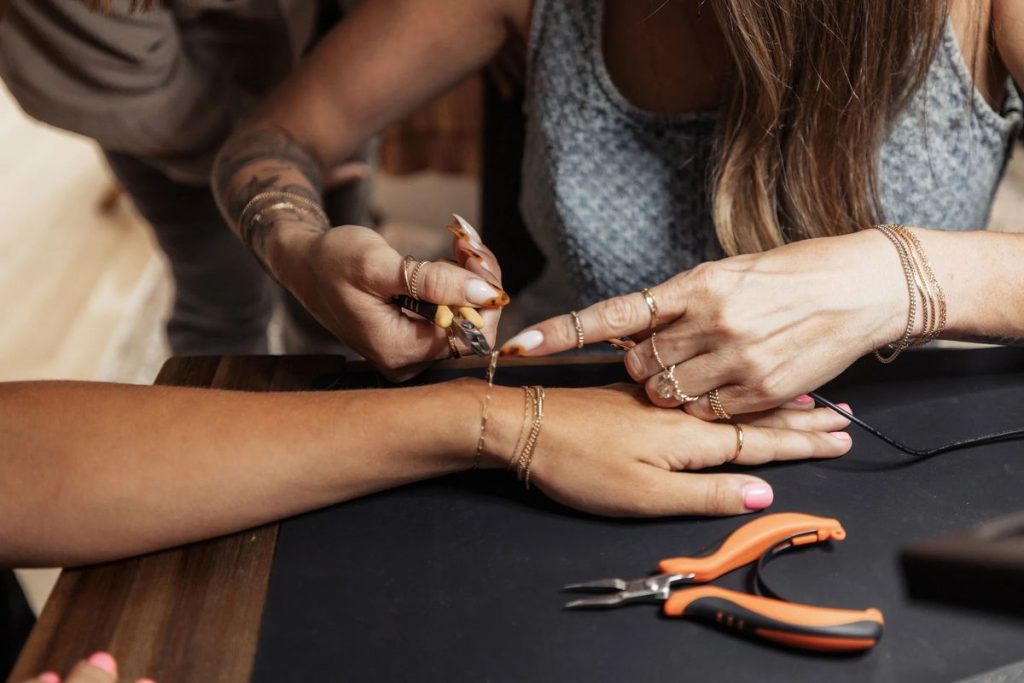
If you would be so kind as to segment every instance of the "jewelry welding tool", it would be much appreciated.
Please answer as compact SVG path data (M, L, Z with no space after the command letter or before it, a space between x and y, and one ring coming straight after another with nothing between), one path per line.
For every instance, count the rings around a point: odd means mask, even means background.
M457 307L453 310L450 306L431 303L405 295L394 297L393 302L403 309L409 311L442 328L451 331L468 346L472 353L478 356L489 356L492 350L481 329L483 322L478 312L473 307Z
M662 602L664 615L672 617L688 617L748 636L802 649L832 652L849 652L870 649L880 640L884 623L882 612L873 608L862 610L836 609L800 604L781 600L764 585L761 570L766 562L788 549L831 540L842 541L846 533L837 520L796 513L779 513L762 516L737 529L712 552L704 556L663 559L659 564L659 574L631 580L612 578L567 585L564 590L598 592L605 594L572 600L565 608L607 608L635 602ZM675 586L710 582L736 569L755 562L754 595L713 586L704 586L672 591Z

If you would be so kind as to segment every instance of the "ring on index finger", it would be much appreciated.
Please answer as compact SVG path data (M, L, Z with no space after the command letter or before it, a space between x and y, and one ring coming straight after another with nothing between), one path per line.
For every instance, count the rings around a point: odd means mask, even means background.
M659 322L658 306L655 297L649 288L644 288L641 293L650 312L650 330L653 332L656 328Z

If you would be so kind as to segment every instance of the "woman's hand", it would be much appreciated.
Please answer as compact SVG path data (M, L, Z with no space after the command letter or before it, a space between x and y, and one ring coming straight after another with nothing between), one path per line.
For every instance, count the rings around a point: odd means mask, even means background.
M112 656L104 652L99 652L92 655L86 660L80 661L71 671L63 683L118 683L118 676L117 663ZM61 677L56 672L45 672L23 683L61 683ZM137 679L136 683L154 683L151 678Z
M323 325L375 365L393 381L408 379L428 362L448 357L450 350L444 329L406 316L392 301L393 296L408 294L403 272L403 256L396 251L375 231L360 226L341 226L319 234L308 231L296 232L298 243L286 244L274 259L278 276ZM419 299L433 303L481 308L487 340L494 343L501 308L510 301L501 287L501 271L495 257L468 223L462 223L453 239L453 250L459 265L441 261L428 262L420 269L416 280Z
M770 485L755 476L728 473L698 474L692 471L732 463L746 467L774 461L838 457L848 452L852 442L844 430L850 422L828 409L815 409L810 401L795 403L790 408L754 415L743 423L743 444L739 456L734 458L737 448L737 430L730 424L710 424L678 410L665 410L649 405L640 389L627 383L592 389L547 389L542 427L531 466L531 482L556 501L587 512L609 516L728 515L757 511L770 505L774 496ZM488 454L491 466L505 466L515 456L512 452L523 429L525 410L523 392L504 389L495 394L488 430Z
M686 411L705 419L716 418L705 394L717 387L723 408L733 416L772 408L827 382L864 354L902 336L907 314L907 289L896 252L882 234L871 230L847 236L801 241L763 253L739 256L703 264L651 289L658 306L660 325L655 344L665 365L677 365L673 373L682 391L701 400L685 404ZM643 340L624 357L629 376L644 385L652 402L662 407L679 406L679 401L660 397L656 386L663 371L654 354L648 332L652 317L642 294L634 293L603 301L580 312L581 323L588 343L629 335ZM566 314L535 325L506 343L502 353L535 356L559 352L576 346L576 332L572 318Z

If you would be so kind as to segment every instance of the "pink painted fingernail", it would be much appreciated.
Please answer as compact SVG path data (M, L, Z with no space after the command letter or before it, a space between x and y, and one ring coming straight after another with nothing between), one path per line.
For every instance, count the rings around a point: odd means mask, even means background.
M153 679L147 678L143 678L145 679L139 679L135 682L137 683L156 683Z
M87 661L88 664L104 671L116 677L117 675L117 663L113 656L105 652L97 652L90 656Z
M544 340L544 334L539 330L530 330L521 333L511 339L502 346L500 351L501 355L521 355L538 347Z
M810 395L804 394L793 399L793 403L800 405L806 405L813 404L814 400Z
M837 407L847 412L848 413L853 414L853 412L851 406L847 403L839 403L838 402Z
M59 675L54 672L48 671L49 672L44 672L38 675L37 678L40 683L60 683L61 680Z
M851 436L846 432L831 432L830 435L838 440L847 442L852 440Z
M768 485L763 483L752 483L744 486L742 490L744 506L749 510L760 510L766 508L772 504L774 496L772 488Z

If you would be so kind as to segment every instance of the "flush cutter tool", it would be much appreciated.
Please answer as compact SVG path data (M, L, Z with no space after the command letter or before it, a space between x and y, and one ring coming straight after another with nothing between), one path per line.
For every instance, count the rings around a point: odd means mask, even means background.
M863 610L835 609L795 603L779 599L764 583L761 570L766 563L788 549L829 541L842 541L846 534L838 520L797 513L777 513L759 517L736 530L709 554L697 557L678 557L661 560L658 574L631 580L612 578L567 585L564 590L598 592L603 594L579 598L566 604L566 608L608 608L635 602L662 602L664 615L671 617L688 617L748 636L802 649L836 652L847 652L870 649L880 640L884 623L882 612L873 608ZM703 586L673 590L676 586L708 583L736 569L755 562L754 595L713 586Z
M471 352L478 356L488 356L493 352L481 329L483 322L477 310L470 307L457 307L453 310L450 306L436 304L416 299L406 295L395 296L393 302L402 308L411 312L442 328L450 330L470 348Z

